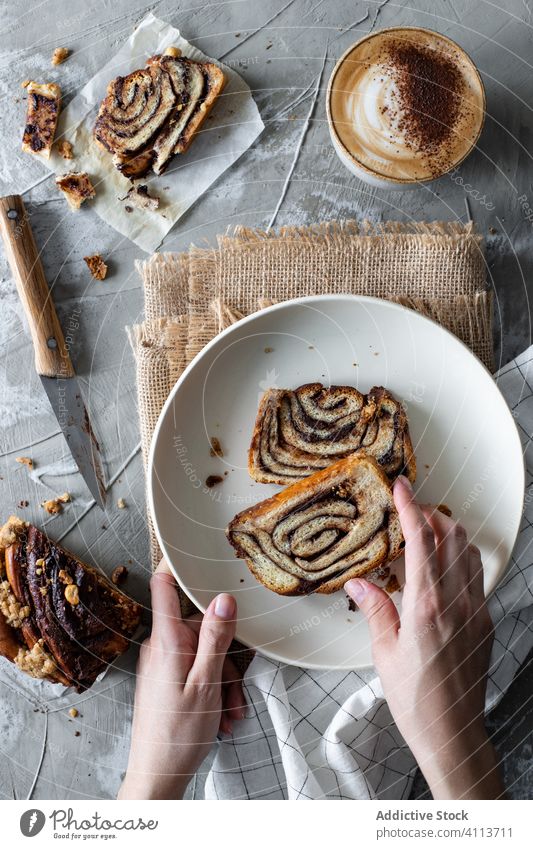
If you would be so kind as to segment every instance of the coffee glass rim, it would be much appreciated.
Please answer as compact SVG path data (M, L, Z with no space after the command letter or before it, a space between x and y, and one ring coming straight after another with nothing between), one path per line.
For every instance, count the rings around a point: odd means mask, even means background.
M486 96L485 87L478 68L465 49L449 37L435 30L418 26L395 26L383 28L366 34L351 45L338 59L329 78L326 96L326 108L328 125L335 142L356 167L361 169L371 177L398 185L414 185L418 183L426 183L443 176L458 167L470 154L478 142L485 123L486 107ZM465 58L470 65L478 81L482 98L481 111L481 118L477 132L470 145L461 157L446 168L435 177L419 179L391 177L371 168L363 162L349 150L339 136L332 116L331 99L335 78L341 66L348 56L360 45L366 41L390 32L400 32L402 31L421 32L438 37L457 49Z

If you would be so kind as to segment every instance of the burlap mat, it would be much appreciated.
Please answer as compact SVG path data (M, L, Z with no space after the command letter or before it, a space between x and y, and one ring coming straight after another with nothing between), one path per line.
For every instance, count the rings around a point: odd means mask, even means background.
M163 404L183 369L208 341L229 324L269 304L300 296L333 293L366 294L400 302L434 319L460 337L487 366L492 369L492 298L486 287L481 235L475 234L472 223L425 223L369 225L351 221L326 223L307 228L284 228L275 233L241 228L219 238L217 248L192 248L182 254L157 254L136 265L144 284L145 322L128 330L137 368L138 402L143 458L146 464L152 434ZM153 567L162 556L148 515Z

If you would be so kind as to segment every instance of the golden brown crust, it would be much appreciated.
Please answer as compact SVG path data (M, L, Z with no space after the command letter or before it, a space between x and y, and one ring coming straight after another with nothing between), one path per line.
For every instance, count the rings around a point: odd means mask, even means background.
M209 87L208 92L197 111L193 115L180 139L179 143L174 150L176 154L185 153L190 146L195 136L211 111L216 101L226 85L226 78L221 69L213 63L202 63L202 67L207 77Z
M336 592L351 578L367 574L398 557L403 549L403 539L389 481L383 470L373 458L360 453L338 461L327 468L293 484L270 498L238 514L230 523L226 533L238 556L245 560L251 572L268 588L282 595Z

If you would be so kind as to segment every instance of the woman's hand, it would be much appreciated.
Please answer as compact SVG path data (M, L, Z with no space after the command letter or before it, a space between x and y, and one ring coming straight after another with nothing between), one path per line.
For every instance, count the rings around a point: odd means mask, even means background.
M163 560L151 580L153 623L151 637L142 645L139 657L130 753L126 775L119 793L120 799L177 799L182 797L188 783L208 753L218 732L231 732L232 721L243 718L246 704L238 671L226 655L235 633L236 601L231 595L221 594L211 602L201 622L182 620L176 583Z
M425 776L435 798L496 798L504 793L497 768L495 752L485 731L484 710L486 683L492 640L492 625L483 593L483 569L479 550L468 543L466 533L461 526L435 509L417 506L409 480L400 476L394 487L394 497L406 543L405 552L406 581L403 595L401 621L395 606L385 591L359 578L346 583L345 589L367 618L371 634L373 657L393 717Z

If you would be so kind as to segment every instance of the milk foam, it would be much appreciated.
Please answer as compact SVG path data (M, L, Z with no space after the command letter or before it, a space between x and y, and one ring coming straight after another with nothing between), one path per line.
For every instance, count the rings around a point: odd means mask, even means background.
M376 33L354 46L337 65L330 82L329 105L330 120L339 141L356 162L377 174L397 180L413 181L433 178L458 164L472 148L478 137L484 119L484 90L476 68L466 54L452 42L436 33L420 30L400 28ZM450 137L439 158L417 148L416 140L406 126L400 107L400 95L387 47L401 39L433 51L453 61L460 71L464 84L459 114L451 127Z

